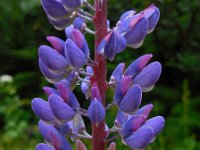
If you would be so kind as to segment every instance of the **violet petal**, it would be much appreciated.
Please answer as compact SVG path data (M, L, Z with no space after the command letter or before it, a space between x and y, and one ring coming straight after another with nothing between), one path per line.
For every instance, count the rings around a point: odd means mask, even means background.
M161 74L162 67L160 63L158 62L153 62L149 64L145 67L144 68L133 80L134 85L135 84L139 84L141 87L143 91L147 91L151 90L154 85L158 80Z
M31 102L33 112L41 119L48 122L54 122L54 116L51 110L48 102L43 100L44 99L39 98L35 98L32 100L32 104Z
M67 122L73 119L75 115L75 111L67 104L66 104L62 98L56 95L52 94L49 98L48 100L49 102L50 107L53 113L57 119L58 120L61 122Z
M74 29L71 33L71 36L70 37L73 42L81 49L87 59L89 56L89 50L88 45L84 36L78 29Z
M152 32L157 24L160 16L160 12L158 8L154 6L156 5L152 4L150 6L146 8L143 12L148 21L148 34Z
M142 70L150 60L151 59L153 55L151 54L147 54L143 55L135 60L129 65L125 71L125 75L132 75L130 76L135 77L138 73L142 71Z
M66 10L69 11L73 11L73 10L78 8L79 7L83 4L83 0L62 0L63 3Z
M124 139L128 146L132 148L133 149L142 149L146 147L151 141L153 137L154 133L153 129L149 127L145 127L143 128L142 128L138 130L134 133L133 133L129 136Z
M148 23L146 18L145 18L143 14L141 15L139 15L131 20L130 23L130 29L131 27L130 31L127 32L124 36L127 41L127 46L134 48L137 48L141 46L146 35L147 31L147 23Z
M146 116L144 115L133 115L122 127L120 131L120 135L123 137L125 137L131 134L137 130L144 122L146 118Z
M118 65L112 73L110 79L110 83L114 83L118 82L122 79L123 71L124 73L125 63L121 63L119 64Z
M55 50L56 50L61 54L63 55L64 53L64 49L65 41L57 37L53 36L48 36L47 39L51 44Z
M150 112L151 112L152 108L153 108L153 104L148 104L144 106L138 110L135 114L136 115L142 114L148 117Z
M131 114L135 112L138 108L141 102L142 96L142 91L139 85L136 84L134 85L129 89L124 97L118 105L120 109L121 110L129 114Z
M163 128L165 123L165 119L161 116L157 116L155 117L154 117L150 119L147 120L143 126L145 126L143 127L147 126L151 127L154 131L154 137L158 134L160 133Z
M104 120L105 116L105 111L104 107L100 101L95 98L91 101L91 103L87 111L88 116L92 124L95 124L97 126Z
M128 114L125 113L119 110L118 111L118 112L115 119L115 124L119 124L121 126L126 122L128 118Z
M53 73L49 71L49 70L42 60L39 58L39 67L43 75L44 75L48 82L49 80L50 83L54 83L59 81L66 77L68 74L68 72L57 73Z
M54 88L46 86L45 87L44 85L43 90L47 96L50 96L52 94L58 95L58 91Z
M59 73L65 71L65 70L68 65L68 63L65 58L54 49L48 46L43 45L39 47L38 52L39 56L44 63L52 72Z
M69 12L68 14L67 12L63 6L62 2L55 0L41 0L41 3L47 15L53 20L57 21L65 19L69 16Z
M124 97L130 85L132 77L130 76L126 76L122 78L122 79L117 85L114 95L114 100L115 104L119 104Z
M39 143L38 145L37 143L36 150L53 150L55 149L51 146L43 143Z
M75 29L83 30L86 26L84 19L83 19L80 17L76 17L73 22L73 24Z
M79 68L86 64L86 58L84 54L80 48L70 39L67 39L65 45L65 56L69 62L71 66L72 65L75 68Z

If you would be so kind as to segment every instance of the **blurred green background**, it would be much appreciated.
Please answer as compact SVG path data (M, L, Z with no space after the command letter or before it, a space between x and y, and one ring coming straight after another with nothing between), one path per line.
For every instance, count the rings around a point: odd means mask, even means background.
M163 66L163 71L160 79L155 88L150 92L143 94L143 100L142 105L149 103L154 103L154 108L150 116L163 115L166 119L166 125L162 133L157 137L156 141L149 146L146 150L200 150L200 49L200 0L158 0L154 1L148 0L143 1L139 0L109 0L109 11L108 16L113 26L123 12L129 9L135 9L139 11L143 9L153 2L160 8L161 13L161 17L156 29L153 33L147 36L142 47L138 49L128 49L124 52L116 57L114 63L108 63L108 76L118 63L125 61L128 65L136 58L141 55L147 53L153 53L154 57L153 60L157 60L161 62ZM48 84L40 72L37 63L37 48L42 44L47 44L46 35L55 35L65 39L64 32L54 30L48 22L39 0L1 0L0 3L0 65L0 150L34 150L36 143L43 141L37 130L37 123L38 119L32 112L30 102L35 97L45 97L42 90L43 86ZM117 110L113 109L108 112L107 121L110 128ZM87 39L90 46L93 47L93 37L88 35ZM128 148L123 146L119 140L117 143L118 150ZM108 101L111 101L111 93L109 90L108 95ZM80 93L80 87L78 87L74 93ZM83 95L79 94L78 98L83 101Z

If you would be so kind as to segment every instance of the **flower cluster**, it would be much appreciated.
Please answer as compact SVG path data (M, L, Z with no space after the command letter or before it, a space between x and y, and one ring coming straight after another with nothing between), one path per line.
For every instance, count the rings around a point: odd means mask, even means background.
M87 23L94 18L90 13L83 11L82 7L86 7L93 12L95 12L94 8L85 0L41 0L42 5L51 24L58 30L65 30L66 35L66 39L64 40L54 36L48 36L47 39L52 46L43 45L39 47L38 52L39 57L38 61L40 70L49 83L53 83L54 87L45 86L43 89L48 97L48 101L38 98L32 99L32 109L39 118L38 128L46 143L41 143L36 146L36 150L70 150L72 148L66 139L70 139L76 142L77 148L86 149L85 145L78 139L83 138L90 139L94 138L90 134L86 132L86 128L82 116L88 117L92 125L97 127L105 120L106 112L112 106L116 106L118 110L114 124L111 129L105 124L106 136L104 140L109 141L110 132L116 132L120 137L124 143L133 149L143 149L152 142L164 126L165 121L163 117L159 116L149 119L148 116L154 105L149 104L139 109L142 99L142 93L152 90L154 86L160 77L162 68L160 63L156 61L150 62L153 54L146 54L136 59L126 68L123 62L118 65L113 72L106 86L114 90L113 102L106 107L103 103L99 89L94 80L96 62L90 58L90 50L83 32L94 34L96 33L87 27ZM159 19L160 13L158 8L153 3L149 7L138 13L134 10L130 10L122 14L115 27L111 28L107 20L107 29L108 33L97 46L96 53L113 62L116 54L124 51L126 47L139 48L142 44L146 35L153 31ZM79 102L73 92L74 88L81 83L81 92L85 95L86 99L90 99L90 104L88 108L84 109L80 106ZM108 149L115 149L115 144L112 142Z

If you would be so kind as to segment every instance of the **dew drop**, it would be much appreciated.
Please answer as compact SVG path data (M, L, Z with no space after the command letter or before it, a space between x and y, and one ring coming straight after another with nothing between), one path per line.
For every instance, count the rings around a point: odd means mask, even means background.
M81 83L81 81L79 79L76 83L76 85L80 85Z

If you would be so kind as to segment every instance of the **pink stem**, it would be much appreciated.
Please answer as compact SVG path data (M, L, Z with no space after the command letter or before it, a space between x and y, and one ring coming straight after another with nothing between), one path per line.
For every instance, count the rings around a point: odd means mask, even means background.
M95 28L95 50L101 41L107 34L107 0L95 0L95 12L96 12L93 20ZM92 84L98 86L101 98L104 106L105 106L106 102L106 92L107 88L106 81L107 65L106 60L103 55L101 55L95 52L95 62L96 66L94 68L94 75L92 78ZM98 127L94 125L92 125L92 137L93 135L92 142L92 149L95 150L105 150L106 146L106 144L104 140L106 136L105 125L105 121L102 121L99 125Z

